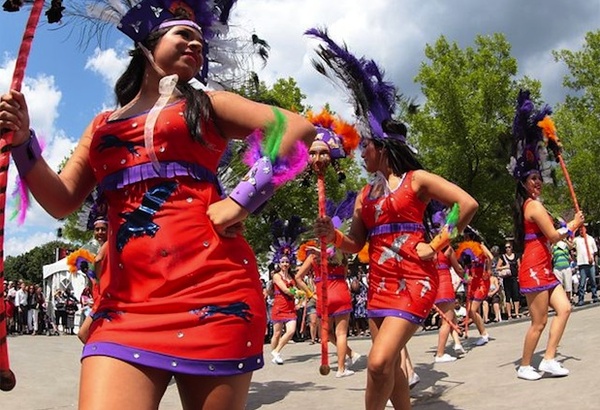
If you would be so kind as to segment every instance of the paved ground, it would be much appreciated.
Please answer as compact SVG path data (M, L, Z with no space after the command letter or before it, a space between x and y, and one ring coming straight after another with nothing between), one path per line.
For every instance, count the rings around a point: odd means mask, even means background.
M474 338L464 343L469 353L462 359L453 363L433 364L432 359L437 340L437 332L420 332L409 342L409 350L421 381L412 392L413 406L418 409L437 410L464 409L518 409L525 406L529 409L600 409L599 357L600 333L599 328L600 304L575 308L560 347L558 359L572 372L568 377L559 379L545 378L535 382L522 381L516 378L515 368L520 356L523 338L529 323L527 318L490 326L491 343L482 347L473 346ZM317 410L322 409L362 409L366 376L366 357L361 358L356 367L356 375L336 380L333 370L329 376L322 376L318 373L320 346L304 343L287 345L283 352L285 365L277 366L268 361L265 367L254 375L248 402L247 409ZM76 408L80 345L75 337L20 336L9 338L9 346L12 367L18 378L17 388L10 392L0 392L0 408L14 410L68 409ZM161 410L180 409L176 388L173 384L168 390L160 406ZM352 348L364 355L369 351L370 340L354 338L349 341ZM535 365L539 363L547 337L547 328L536 352ZM269 349L265 345L265 358L270 359ZM471 329L470 336L475 337L477 332ZM333 354L329 359L334 364Z

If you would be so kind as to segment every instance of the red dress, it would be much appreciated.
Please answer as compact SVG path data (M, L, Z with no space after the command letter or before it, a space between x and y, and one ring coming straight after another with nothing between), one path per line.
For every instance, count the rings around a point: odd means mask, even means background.
M94 314L89 338L82 356L103 355L138 364L184 374L226 376L250 372L263 366L263 344L266 322L266 311L255 256L243 237L225 238L218 235L206 214L209 205L222 199L214 172L227 143L212 126L203 127L204 144L192 141L183 116L185 101L181 101L169 105L161 112L155 127L154 149L160 165L159 172L155 171L145 148L143 134L146 112L127 119L107 121L109 113L100 114L96 119L90 150L90 165L108 204L108 246L100 281L100 301Z
M274 283L274 299L271 311L271 322L287 322L293 320L297 320L297 314L295 304L295 298L282 292L280 288ZM295 286L295 280L287 278L289 279L283 279L288 288Z
M452 280L450 269L451 264L449 259L442 250L437 254L437 267L439 279L439 284L435 300L436 304L455 301L455 292Z
M488 272L485 269L486 258L484 250L481 244L475 241L464 241L457 247L457 255L460 260L464 252L471 256L471 263L468 272L469 281L467 285L467 300L472 301L477 301L481 302L486 299L487 299L490 285L490 280Z
M554 288L560 284L552 269L552 259L549 242L543 234L536 223L532 222L524 221L525 233L524 250L519 270L518 277L519 285L521 293L527 293L538 292ZM523 206L523 214L526 208L531 203L532 199L527 199Z
M329 317L333 317L348 314L352 311L352 300L349 287L346 281L346 267L342 265L334 265L328 264L327 291L327 312ZM318 302L322 301L322 282L319 265L315 266L318 275L315 279L317 297L318 301L317 306L317 313L318 317L322 317L322 304Z
M473 301L477 301L481 302L487 299L490 286L490 282L489 275L484 269L486 262L479 260L473 262L472 267L470 273L471 280L468 285L468 292L467 299Z
M435 260L425 261L420 259L415 250L416 245L420 242L425 242L425 230L422 224L426 204L421 201L411 187L412 171L406 173L397 189L392 192L383 191L382 195L376 195L375 183L368 185L361 190L362 210L361 218L369 232L369 281L367 305L368 317L384 317L391 316L400 317L416 324L423 323L434 303L438 285L438 277Z

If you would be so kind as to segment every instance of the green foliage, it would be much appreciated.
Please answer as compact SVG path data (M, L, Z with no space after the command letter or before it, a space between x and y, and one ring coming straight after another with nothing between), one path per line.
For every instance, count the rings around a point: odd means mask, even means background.
M456 43L449 43L443 35L432 45L427 45L425 51L427 61L423 62L416 78L426 98L424 106L414 114L407 117L414 139L426 168L457 184L471 194L481 205L472 223L490 242L502 241L505 236L510 236L512 232L511 205L514 199L514 181L505 168L509 161L512 140L511 127L515 102L519 87L526 86L535 93L540 87L538 82L525 78L518 81L514 79L517 72L517 62L510 52L510 45L501 33L488 36L476 36L473 47L460 49Z
M27 282L41 284L43 275L43 266L56 262L56 253L58 248L71 249L75 249L75 245L59 241L52 241L38 247L34 248L30 251L21 255L15 257L11 256L7 257L5 261L5 275L8 280L13 280L23 279Z
M600 210L597 206L600 201L600 176L598 162L600 155L600 140L598 136L600 124L600 31L586 33L584 46L578 51L562 50L553 52L555 60L565 63L570 73L564 77L563 85L575 92L568 95L565 102L557 106L553 117L557 127L557 133L564 147L563 156L580 205L592 227L592 233L599 234L600 226ZM563 204L563 208L572 209L573 203L569 195L563 173L558 171L559 189L563 193L556 202Z
M294 112L305 113L305 107L302 102L306 97L298 87L296 82L291 76L287 79L278 79L270 90L264 82L260 81L256 73L252 73L245 85L235 92L249 99L267 104L274 105Z

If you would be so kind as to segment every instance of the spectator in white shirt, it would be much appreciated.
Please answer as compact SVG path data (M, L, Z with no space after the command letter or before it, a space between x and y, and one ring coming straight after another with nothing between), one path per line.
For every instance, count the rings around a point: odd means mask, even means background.
M22 334L28 332L27 323L28 301L28 295L27 288L24 282L20 280L20 288L16 293L15 300L15 304L17 319L17 332Z
M583 305L586 292L586 279L589 279L591 287L592 297L592 302L595 303L599 301L597 293L597 288L595 276L595 256L597 253L597 246L594 238L584 233L585 229L583 228L578 231L578 235L574 240L574 244L576 249L578 270L580 276L579 280L578 299L577 307Z

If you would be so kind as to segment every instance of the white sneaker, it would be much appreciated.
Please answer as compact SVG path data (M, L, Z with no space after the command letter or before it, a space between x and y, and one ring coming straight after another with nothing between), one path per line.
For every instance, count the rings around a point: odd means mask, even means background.
M362 356L362 355L358 353L353 351L351 358L347 358L346 363L346 367L351 367L357 363L358 361Z
M338 370L335 377L337 378L341 378L350 376L354 375L355 372L351 370L347 369L346 369L342 372L341 372Z
M539 372L549 373L553 376L558 377L562 376L566 376L569 374L569 370L563 367L559 362L554 359L547 360L543 359L538 368Z
M280 354L281 353L271 351L271 353L273 357L272 362L272 363L280 365L282 365L284 362Z
M488 343L489 341L489 334L484 334L486 335L482 335L475 343L476 346L482 346Z
M460 355L464 355L467 353L462 345L463 344L455 344L454 348L455 354Z
M412 377L409 380L409 389L411 389L412 390L420 381L421 380L418 374L414 373L413 373Z
M517 371L517 377L521 379L533 381L538 380L542 377L539 373L538 374L532 366L520 366Z
M446 353L441 356L435 356L434 358L434 362L437 363L442 363L453 362L457 360L457 358Z

